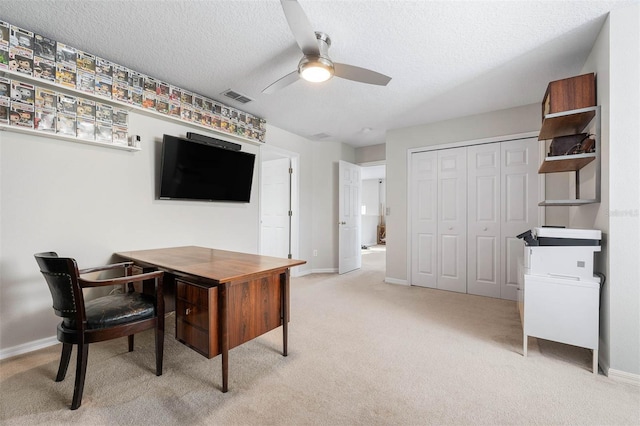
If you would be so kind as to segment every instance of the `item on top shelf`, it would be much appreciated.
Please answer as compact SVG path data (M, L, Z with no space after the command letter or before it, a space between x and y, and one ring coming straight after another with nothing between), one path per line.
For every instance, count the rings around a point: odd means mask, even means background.
M34 58L34 65L33 76L51 82L55 82L56 76L56 66L54 61L36 56Z
M57 111L62 113L69 114L73 115L74 119L75 119L77 112L77 106L78 98L74 96L58 93L57 100Z
M38 34L34 35L34 57L38 57L44 59L55 62L56 58L56 41L43 36Z
M76 87L76 65L67 65L58 62L56 65L56 83L60 84L67 87L75 89Z
M77 70L95 74L96 62L96 58L94 55L78 50L76 60Z
M10 44L10 24L6 22L2 21L0 21L0 46L5 46L8 50L8 48Z
M81 91L88 93L94 93L95 89L95 75L96 74L78 70L76 76L77 84L76 88Z
M77 66L77 49L62 43L58 42L56 46L56 64L64 65L73 68L73 72L75 73Z

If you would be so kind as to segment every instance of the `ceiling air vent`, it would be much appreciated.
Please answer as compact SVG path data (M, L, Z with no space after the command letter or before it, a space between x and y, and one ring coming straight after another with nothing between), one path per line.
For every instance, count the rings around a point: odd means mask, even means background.
M323 132L321 133L315 134L311 136L311 138L316 140L330 138L331 136L332 135Z
M245 104L254 100L242 94L237 92L230 89L226 90L226 91L222 92L223 95L243 104Z

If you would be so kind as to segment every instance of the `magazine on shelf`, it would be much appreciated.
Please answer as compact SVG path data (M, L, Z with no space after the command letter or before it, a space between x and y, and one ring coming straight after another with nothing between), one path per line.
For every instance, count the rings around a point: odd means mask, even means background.
M9 50L8 46L6 46L0 45L0 70L8 69L9 67Z
M95 139L97 141L103 142L107 142L111 143L113 138L112 131L112 125L107 123L96 122L96 126Z
M35 99L35 86L30 84L25 83L15 80L11 80L11 102L19 102L27 104L34 105Z
M58 93L57 98L57 112L72 115L75 119L77 111L77 97L60 93Z
M143 99L143 88L139 87L131 87L129 91L130 99L130 103L135 106L142 107Z
M184 106L191 107L193 104L193 93L182 89L181 94L181 101L182 107L186 107Z
M44 58L38 56L34 56L34 65L33 76L51 82L55 82L56 78L56 66L54 61Z
M118 82L113 85L112 95L112 99L127 103L130 103L129 85L119 82Z
M144 90L145 94L147 93L151 93L155 95L157 92L158 80L148 76L146 76L144 80Z
M25 55L26 49L22 49L18 47L10 47L9 50L9 65L8 63L9 70L17 72L31 76L33 75L33 56L29 57L26 53Z
M113 119L113 108L111 105L98 102L96 102L96 121L103 122L101 123L111 124Z
M77 115L78 119L82 118L84 119L95 120L96 116L96 102L90 99L78 98L77 105Z
M34 125L34 129L42 131L52 132L56 132L56 111L49 109L42 109L36 107L35 112Z
M0 77L0 99L5 99L9 100L10 98L11 80L5 77Z
M0 124L9 124L9 116L10 102L8 99L0 98Z
M113 69L113 81L114 85L119 83L123 85L129 86L131 82L130 70L125 67L120 65L114 64Z
M34 33L30 31L20 28L14 25L10 25L10 47L19 47L30 51L31 58L33 57L34 47Z
M70 88L76 88L76 69L75 65L67 65L60 63L56 63L56 83L57 83Z
M113 76L113 63L105 59L96 56L95 62L96 61L95 69L96 77L102 77L103 79L107 79L111 80Z
M170 89L170 94L169 98L171 103L178 103L178 105L181 101L182 92L180 88L175 86L171 86Z
M11 102L9 121L10 119L10 124L15 126L33 129L34 113L34 107L33 105L17 102Z
M181 116L181 107L179 103L174 103L170 102L169 105L169 115L175 117L180 118Z
M110 77L106 77L98 75L96 75L94 87L94 94L99 95L103 97L111 99L112 97L112 80Z
M125 127L116 126L114 125L112 129L112 142L115 144L123 145L127 145L128 143L128 129Z
M148 109L155 110L156 108L156 96L155 92L146 91L143 94L142 108Z
M77 58L76 62L78 71L82 70L82 71L90 73L95 74L96 68L96 59L94 55L78 50L77 53Z
M56 60L56 41L43 36L38 34L34 35L34 56L35 56L55 62Z
M39 87L36 87L35 106L40 109L52 110L55 111L56 109L56 93L55 91Z
M62 112L58 112L56 116L56 133L69 136L76 136L76 118L75 114L67 114Z
M6 22L2 21L0 21L0 46L5 46L8 50L8 48L10 44L10 24Z
M76 136L79 138L89 140L95 140L96 126L96 122L93 120L82 118L77 118L77 131Z
M77 66L77 49L62 43L58 42L56 45L56 65L64 65L68 67L73 67L74 74Z
M124 127L128 127L128 121L129 113L127 110L120 108L113 108L113 117L112 122L114 126Z
M170 85L164 82L158 80L156 88L156 92L158 99L169 100L170 94Z
M158 98L156 101L156 111L160 113L167 114L169 114L169 103L167 99L166 98L160 99L162 98Z
M77 89L84 92L90 93L94 93L95 89L95 74L82 71L77 71Z

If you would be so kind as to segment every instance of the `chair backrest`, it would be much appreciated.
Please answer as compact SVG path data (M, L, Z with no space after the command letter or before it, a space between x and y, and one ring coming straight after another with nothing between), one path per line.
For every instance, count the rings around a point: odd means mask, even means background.
M79 273L76 261L71 258L61 258L54 252L43 252L34 255L42 273L47 283L53 299L53 307L56 315L65 318L76 318L80 312L81 316L84 312L84 302L81 289L78 280Z

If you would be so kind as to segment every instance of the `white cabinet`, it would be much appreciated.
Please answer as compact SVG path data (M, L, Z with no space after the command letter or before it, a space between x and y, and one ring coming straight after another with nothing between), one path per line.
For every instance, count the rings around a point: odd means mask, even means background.
M599 297L600 283L598 277L591 280L580 280L548 277L523 273L521 290L522 303L519 302L523 327L523 355L527 356L528 337L530 336L591 349L593 353L592 368L595 375L598 370L599 307Z

